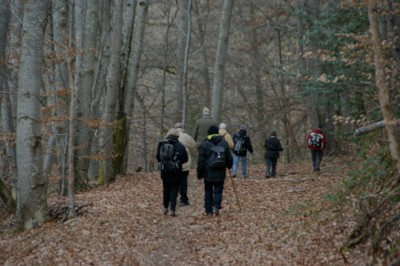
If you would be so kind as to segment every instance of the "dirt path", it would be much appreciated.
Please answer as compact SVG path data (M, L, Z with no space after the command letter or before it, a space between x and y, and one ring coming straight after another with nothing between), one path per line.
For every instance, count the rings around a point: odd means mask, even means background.
M28 232L18 233L7 232L0 235L0 264L7 265L182 265L344 265L343 258L338 252L352 225L346 217L332 211L324 198L331 187L338 183L346 168L338 161L325 166L319 175L310 173L308 163L286 165L278 164L278 177L273 179L264 179L264 165L252 166L250 179L234 179L241 207L240 212L230 179L225 186L223 208L219 217L205 218L203 206L203 184L195 179L193 170L190 176L189 186L190 206L177 207L177 217L170 217L162 214L161 182L158 173L143 173L122 177L114 184L106 188L98 188L77 195L77 203L82 204L94 203L87 209L88 213L66 223L48 223L41 227ZM351 254L346 254L352 265L365 264L367 257L355 249ZM63 199L52 197L50 205Z

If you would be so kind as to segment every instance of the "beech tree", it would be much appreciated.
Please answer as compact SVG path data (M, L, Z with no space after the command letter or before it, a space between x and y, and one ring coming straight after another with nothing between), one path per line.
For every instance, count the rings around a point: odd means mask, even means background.
M233 0L224 0L223 9L222 7L221 15L219 32L218 43L215 62L214 67L214 77L212 95L212 115L216 121L220 121L221 119L223 88L225 72L225 62L227 53L229 38L230 25L230 21L232 14L233 4Z
M120 64L121 58L120 56L122 44L122 3L117 1L110 7L113 12L110 28L110 47L112 47L110 57L110 62L108 67L106 85L106 100L103 117L103 124L101 130L100 142L99 144L102 150L103 159L101 167L104 183L108 184L115 180L115 176L119 169L114 169L114 158L116 157L120 158L121 156L117 154L114 148L115 143L114 134L117 116L117 110L116 108L119 94Z
M380 36L378 18L378 12L382 9L386 10L387 7L378 5L377 1L373 0L368 0L368 10L371 33L371 40L374 56L374 60L376 80L376 84L378 91L380 107L383 115L386 130L388 138L391 155L396 165L398 173L400 174L400 118L397 118L392 106L394 105L388 82L390 76L394 69L388 65L392 63L392 61L385 58L382 43L382 39Z
M36 1L33 0L29 1L25 1L24 10L24 19L22 31L22 38L21 57L19 73L19 88L17 100L18 107L17 116L17 162L18 166L17 205L17 219L23 228L28 229L39 225L43 223L47 216L47 181L44 177L43 173L42 154L42 147L41 143L42 139L40 115L40 92L42 84L42 72L44 33L49 7L50 0Z

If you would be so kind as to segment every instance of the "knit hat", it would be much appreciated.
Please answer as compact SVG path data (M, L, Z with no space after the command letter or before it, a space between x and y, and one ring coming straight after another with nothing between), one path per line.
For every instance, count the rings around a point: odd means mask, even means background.
M228 126L224 123L222 123L219 125L219 129L226 129L227 127Z
M177 128L173 128L169 130L167 134L167 136L174 136L179 137L179 130L175 129Z
M239 129L240 130L247 130L247 129L246 125L241 125Z
M174 127L175 129L182 128L183 128L183 124L179 122L175 123Z
M209 116L210 114L210 110L206 107L204 107L203 110L203 115L205 116Z
M209 135L218 134L219 132L219 130L217 126L213 125L208 129L208 130L207 134Z

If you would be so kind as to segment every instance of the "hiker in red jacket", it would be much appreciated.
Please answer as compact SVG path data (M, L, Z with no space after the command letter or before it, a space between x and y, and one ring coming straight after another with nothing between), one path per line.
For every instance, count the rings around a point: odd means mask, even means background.
M320 125L318 125L318 127L313 130L308 134L307 139L307 145L310 150L311 150L311 154L313 169L314 172L319 172L320 170L321 163L326 145L326 138L325 134L322 130Z

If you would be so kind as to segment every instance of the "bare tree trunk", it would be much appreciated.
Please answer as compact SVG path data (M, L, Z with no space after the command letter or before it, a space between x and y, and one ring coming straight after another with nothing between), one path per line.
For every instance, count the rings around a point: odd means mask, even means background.
M132 122L131 118L133 114L133 110L135 98L135 93L136 89L139 70L140 59L142 54L143 43L143 39L145 28L145 22L146 20L149 2L148 0L140 0L137 4L136 11L134 28L134 32L131 44L131 49L129 57L128 71L128 75L126 83L124 87L125 88L124 95L124 104L123 102L124 109L125 129L123 133L125 135L122 137L125 141L122 142L124 146L120 150L124 156L124 163L121 170L126 173L127 167L127 161L129 156L129 152L127 148L129 141L130 126Z
M24 20L22 34L21 62L19 80L19 91L17 99L18 103L17 120L17 159L18 171L17 210L17 219L23 228L29 229L44 223L47 216L47 181L43 175L41 139L40 108L40 94L42 71L44 36L44 32L49 4L50 0L36 1L32 0L25 2L24 13Z
M221 118L222 107L223 89L225 70L225 64L228 47L229 36L230 26L230 21L232 14L233 4L233 0L224 0L223 8L221 12L220 26L219 31L218 45L216 54L216 58L214 68L214 76L212 96L212 115L215 120L219 122Z
M165 36L165 45L163 57L163 73L161 85L161 95L160 126L160 133L159 131L160 139L164 134L164 129L165 109L165 102L166 74L166 70L168 62L169 44L169 39L170 31L172 24L172 22L170 18L171 6L171 2L172 1L168 0L166 14L167 12L167 26Z
M67 91L70 85L69 80L68 66L66 62L68 58L63 54L69 48L68 45L68 13L72 14L74 10L68 9L68 0L53 0L52 3L53 38L53 47L55 54L56 62L55 62L54 85L53 99L57 104L57 109L54 114L60 117L63 116L67 116L69 103L70 101L69 96L62 92ZM66 195L67 193L66 187L67 177L66 179L67 168L66 164L67 158L67 154L64 152L68 143L68 121L61 121L53 126L53 133L55 137L58 161L60 164L58 168L61 176L60 181L60 195ZM44 166L44 170L46 171L46 166Z
M17 108L16 103L17 99L18 85L18 78L20 62L20 57L17 55L20 55L21 41L22 36L21 31L22 31L23 11L24 7L23 0L11 0L10 4L12 7L12 15L10 19L7 41L8 66L8 72L9 80L8 78L9 91L13 93L10 96L10 101L13 119L15 120Z
M193 11L196 17L198 28L199 33L197 37L200 41L202 58L201 63L201 70L204 81L204 97L202 101L200 102L200 106L210 106L211 104L211 80L209 71L206 40L205 37L205 23L203 23L203 13L200 15L198 4L198 0L194 0L193 3ZM206 1L208 7L210 1Z
M76 66L76 75L81 76L75 81L78 85L77 96L77 115L76 140L75 138L76 147L75 170L77 174L75 177L78 186L83 186L88 180L89 155L92 141L92 135L88 123L91 117L91 107L90 103L92 102L92 88L94 80L95 56L97 48L96 44L98 25L98 14L99 10L97 1L88 1L81 4L80 5L83 9L84 14L79 14L84 17L79 19L79 23L83 23L78 26L78 20L76 20L76 31L82 31L76 41L80 42L78 51L76 52L81 53L81 64ZM86 2L87 7L84 8ZM77 4L78 0L74 3Z
M114 158L121 161L122 155L114 152L114 142L113 138L115 125L117 116L117 109L116 109L119 91L120 65L120 57L122 42L122 3L116 0L111 8L113 12L111 25L110 44L111 49L110 62L107 73L106 86L106 103L103 118L103 126L99 144L103 149L103 153L104 157L102 167L102 171L104 183L108 184L114 181L116 173L113 166Z
M7 62L6 55L6 50L7 38L9 31L11 8L8 0L1 0L0 3L0 75L1 109L1 120L3 132L7 135L5 141L5 163L8 167L2 176L10 176L13 183L16 179L17 175L16 162L16 148L14 144L14 138L15 130L13 116L14 109L13 111L12 97L13 99L9 86L8 71L6 63Z
M9 188L9 182L3 182L7 176L11 176L12 180L16 178L16 160L15 145L12 146L11 135L14 131L12 125L12 114L10 100L10 94L8 85L7 68L5 63L6 61L6 41L10 17L10 7L7 0L1 0L0 3L0 77L1 113L1 121L3 134L5 135L5 144L6 154L0 160L4 161L1 165L7 164L5 162L9 157L8 164L10 168L3 172L1 168L0 175L0 198L9 213L15 212L16 203Z
M380 107L383 115L385 126L389 141L389 146L392 158L396 164L399 175L400 173L400 136L399 132L400 126L400 121L396 117L392 109L393 103L387 81L386 76L390 76L390 73L385 73L385 69L387 69L383 53L382 40L379 34L379 25L378 18L379 6L375 0L369 0L368 5L368 9L371 35L371 39L374 55L375 74L376 78L376 84L378 91Z
M190 26L189 28L191 17L190 13L191 11L191 0L181 0L179 8L180 17L179 30L178 29L179 35L177 50L176 78L175 83L175 87L177 98L177 103L175 107L174 122L179 122L177 121L183 122L184 102L185 92L186 76L187 64L186 64L188 56L188 49L190 41Z

